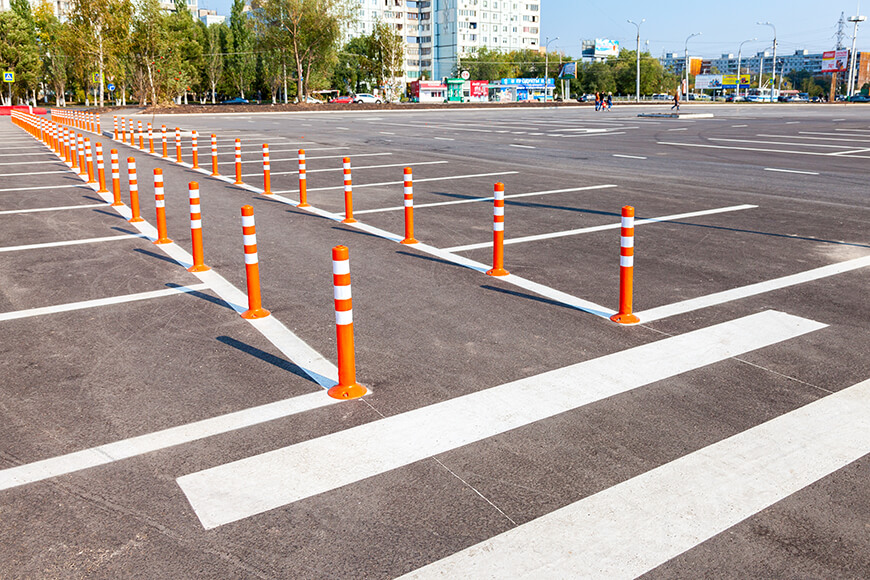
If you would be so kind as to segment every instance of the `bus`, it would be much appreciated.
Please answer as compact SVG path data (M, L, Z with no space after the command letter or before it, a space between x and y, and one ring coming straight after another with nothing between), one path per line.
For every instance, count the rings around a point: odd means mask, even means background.
M755 88L749 90L745 99L750 102L773 102L775 99L772 93L772 89L766 88Z

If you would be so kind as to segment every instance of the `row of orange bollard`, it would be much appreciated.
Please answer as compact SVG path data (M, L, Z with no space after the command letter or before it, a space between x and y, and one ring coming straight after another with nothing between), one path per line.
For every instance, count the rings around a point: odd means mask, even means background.
M94 133L101 135L100 117L96 114L79 111L59 109L50 109L52 122L83 131Z

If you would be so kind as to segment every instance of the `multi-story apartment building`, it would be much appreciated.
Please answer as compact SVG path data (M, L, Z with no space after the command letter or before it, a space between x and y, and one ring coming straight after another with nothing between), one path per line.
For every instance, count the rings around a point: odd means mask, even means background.
M537 49L540 43L540 0L357 0L357 22L347 32L348 36L368 34L379 20L392 26L405 40L405 54L404 81L413 81L421 78L438 79L452 75L461 57L470 56L483 47L495 50Z

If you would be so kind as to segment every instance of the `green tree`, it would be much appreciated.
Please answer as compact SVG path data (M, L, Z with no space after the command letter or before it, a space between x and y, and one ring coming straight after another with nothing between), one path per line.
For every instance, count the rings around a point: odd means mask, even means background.
M231 35L227 38L230 45L224 69L228 79L237 93L243 98L249 88L254 77L255 60L253 51L254 47L254 39L248 19L244 11L245 5L245 0L234 0L231 11L230 24Z
M39 48L43 79L49 84L54 91L57 106L65 106L65 92L69 76L68 71L70 60L61 41L64 27L54 13L53 6L47 0L43 0L36 7L33 14L37 40ZM46 90L46 103L48 96L48 90Z
M611 66L605 62L593 62L583 67L582 82L584 88L590 92L612 92L616 90L616 84Z
M35 87L38 81L39 61L38 48L33 36L29 23L14 11L0 12L0 70L15 72L15 83L8 83L8 91L9 105L13 104L12 99L15 95L27 97L28 87Z
M226 36L227 27L223 23L219 24L211 24L206 28L203 22L199 20L199 26L203 29L201 33L203 40L203 56L202 61L203 85L208 88L211 95L211 101L213 105L216 101L216 91L223 75L224 63L222 45L222 37Z
M175 11L165 17L167 39L171 47L164 60L166 88L166 92L172 97L182 96L186 105L188 92L196 90L200 76L199 72L202 64L202 44L205 40L200 37L200 29L196 24L188 8L185 0L175 0Z

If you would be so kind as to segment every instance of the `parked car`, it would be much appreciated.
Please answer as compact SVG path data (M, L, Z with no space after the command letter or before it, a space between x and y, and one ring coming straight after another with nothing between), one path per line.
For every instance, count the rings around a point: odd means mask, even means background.
M355 97L352 95L348 95L346 96L338 96L333 98L328 102L339 104L349 104L355 102Z
M354 96L353 103L374 103L379 104L382 102L380 98L374 95L366 93L359 93Z
M232 105L233 104L248 104L249 102L248 100L240 97L236 97L222 102L222 104Z
M745 102L747 98L741 95L728 95L725 100L727 102Z
M870 97L859 94L850 97L849 100L851 102L861 102L863 103L870 102Z
M310 96L306 96L300 101L306 104L321 104L323 101L320 100ZM298 98L296 103L300 102Z

